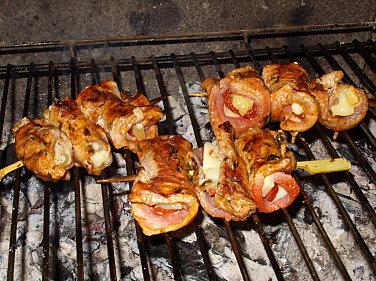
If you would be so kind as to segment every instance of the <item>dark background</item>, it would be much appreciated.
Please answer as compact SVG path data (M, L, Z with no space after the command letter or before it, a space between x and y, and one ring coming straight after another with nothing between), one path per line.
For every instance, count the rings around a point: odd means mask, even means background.
M237 1L221 1L217 0L207 1L139 0L112 1L108 0L97 1L83 0L79 1L75 0L53 1L46 0L14 1L1 1L0 22L1 29L0 45L6 45L33 42L64 40L74 40L135 35L176 34L199 32L263 28L284 27L302 25L321 25L337 23L354 23L375 21L376 0L343 1L337 0L305 0L271 1L266 0L250 1L241 0Z

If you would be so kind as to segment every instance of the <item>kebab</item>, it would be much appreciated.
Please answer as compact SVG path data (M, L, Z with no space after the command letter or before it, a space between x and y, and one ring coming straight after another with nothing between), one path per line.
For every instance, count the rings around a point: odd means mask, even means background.
M69 98L66 98L53 104L44 112L44 118L57 127L61 128L61 131L65 133L72 142L73 153L76 165L84 167L88 172L89 174L96 175L100 174L103 169L109 166L112 162L111 148L109 144L105 133L102 128L94 124L88 119L84 115L79 108L75 101Z
M115 148L125 148L134 149L135 143L140 140L157 137L158 133L156 123L161 120L164 116L160 109L157 105L151 105L145 96L138 94L131 98L124 95L119 92L117 85L114 81L103 81L103 82L89 86L79 93L76 101L83 113L94 123L100 126L106 133Z
M316 100L312 97L308 88L309 84L309 77L307 72L303 67L296 63L291 63L287 64L275 64L267 65L263 68L262 77L271 94L271 119L274 120L280 121L280 129L291 132L292 136L292 143L294 143L296 135L300 132L303 132L311 128L318 121L318 108Z
M28 154L33 153L33 164L29 164L31 156L24 153L21 146L16 152L20 160L0 170L0 180L8 173L25 165L38 176L45 180L69 179L69 171L71 164L64 166L65 171L62 175L62 167L54 162L54 154L58 154L60 150L66 146L60 147L60 136L65 136L73 153L72 158L76 165L85 167L89 174L97 175L113 161L106 133L114 144L119 144L121 140L125 141L121 147L131 147L135 140L154 137L157 133L156 122L164 116L158 107L150 104L146 97L140 93L130 97L119 91L114 81L105 81L84 89L82 96L89 99L79 98L82 107L95 111L95 104L99 112L106 107L107 113L106 117L97 120L110 120L114 124L118 124L125 137L111 129L105 132L98 125L94 124L84 116L76 102L70 99L55 102L45 113L45 119L30 120L26 119L15 127L16 143L21 143L26 146L44 147L46 151L55 147L55 142L50 138L48 143L40 137L28 137L24 132L37 135L39 127L43 127L43 133L49 132L58 138L59 148L48 158L50 163L44 163L43 167L35 164L42 160L44 154L29 149ZM116 117L112 117L108 110L113 110ZM30 124L18 133L16 132L29 123ZM151 102L154 104L161 99L156 99ZM118 115L123 112L123 117Z
M56 181L61 179L68 180L70 179L69 169L74 165L73 156L72 144L67 135L58 128L52 125L46 119L37 119L31 120L27 118L23 118L14 128L13 130L15 134L15 147L17 155L22 162L19 161L15 163L14 167L20 167L24 165L31 171L44 180L49 181Z
M270 95L261 78L254 67L246 66L229 72L223 79L210 78L202 82L202 87L207 93L209 101L209 116L215 135L217 126L227 121L233 126L236 137L250 128L262 128L265 124L266 119L270 113Z
M131 211L134 217L141 227L146 235L152 235L177 230L187 225L194 219L198 212L199 204L195 195L195 190L198 183L198 166L193 153L191 144L181 136L173 135L171 136L159 136L155 138L138 142L135 151L140 161L141 169L135 178L129 200L132 204Z
M319 111L319 121L321 124L335 132L334 138L336 138L338 132L350 129L359 124L364 118L368 110L368 98L366 93L361 89L342 82L344 75L342 71L334 71L318 78L310 83L311 93L314 96L318 103Z

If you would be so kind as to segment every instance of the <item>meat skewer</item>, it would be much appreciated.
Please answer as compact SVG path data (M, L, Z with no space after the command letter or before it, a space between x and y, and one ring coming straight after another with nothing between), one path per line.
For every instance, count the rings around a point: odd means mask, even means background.
M207 92L209 100L209 116L212 127L215 134L219 125L227 121L233 126L236 138L243 132L251 128L260 128L264 126L266 119L270 113L270 95L256 69L249 66L245 66L234 70L230 72L222 79L210 78L202 82L202 88Z
M194 158L192 148L190 143L182 137L176 136L159 136L153 139L140 141L137 146L136 152L141 164L141 169L135 179L129 199L132 204L131 209L132 214L143 230L146 235L153 235L173 231L182 228L191 222L195 217L198 211L199 205L195 195L195 187L198 183L198 166Z
M66 134L43 119L28 120L28 118L24 118L14 127L16 154L22 162L15 162L17 163L12 165L16 168L22 167L21 163L25 165L25 166L43 180L50 181L56 181L62 179L69 180L70 176L69 169L74 165L73 157L72 144Z
M112 162L111 148L108 142L105 132L98 126L94 124L88 119L83 114L73 99L67 98L53 104L43 113L46 120L58 127L65 133L72 142L73 154L76 164L85 168L89 174L96 175L100 174L103 169L109 166Z
M106 132L108 137L111 141L115 148L125 148L134 149L137 141L156 137L158 134L156 123L163 118L163 114L157 105L151 105L145 96L138 94L131 98L119 92L117 85L114 81L104 81L98 84L94 84L81 91L77 98L77 103L84 114L94 123L100 126Z
M223 218L227 220L236 220L234 221L244 220L256 211L256 204L251 200L249 186L247 171L245 163L236 151L234 145L232 127L228 121L217 128L217 136L218 148L208 143L205 144L204 151L203 171L201 183L196 192L201 205L210 216Z
M318 102L319 110L319 122L326 127L334 131L336 139L338 132L350 129L359 124L364 118L368 110L368 99L367 95L363 90L352 85L346 84L341 82L344 75L342 71L334 71L324 75L312 82L310 86L311 88L311 94L315 97Z
M281 132L277 132L268 130L252 129L241 135L234 143L239 154L246 163L251 189L251 196L260 212L272 212L278 209L287 207L293 202L300 192L300 188L293 177L289 173L296 168L296 162L293 153L286 150L287 143L285 135Z
M278 64L266 65L263 69L262 77L266 86L267 86L271 93L271 119L280 121L280 128L286 131L290 131L292 135L292 143L295 143L295 138L298 132L303 132L311 128L318 121L318 108L317 103L313 97L311 96L308 88L309 84L309 76L305 69L297 63L291 63L287 64Z

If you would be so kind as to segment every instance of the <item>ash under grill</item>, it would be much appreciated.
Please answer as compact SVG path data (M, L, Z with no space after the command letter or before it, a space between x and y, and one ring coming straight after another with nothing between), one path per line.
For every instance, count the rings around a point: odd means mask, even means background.
M291 207L272 214L255 214L246 222L236 223L213 219L202 212L190 226L178 232L152 237L145 237L130 215L127 194L130 187L126 184L99 185L81 169L74 168L71 182L48 183L38 180L27 171L18 169L1 182L0 257L0 278L10 280L75 280L141 280L282 280L372 280L376 275L375 248L376 164L376 137L375 109L370 109L366 118L360 126L348 132L340 133L338 141L333 141L329 132L319 125L298 137L296 145L291 146L298 160L343 156L352 161L353 169L349 172L312 176L296 173L302 188L301 195ZM46 63L12 64L0 66L1 111L0 116L1 167L15 161L10 128L23 116L37 117L55 98L74 97L84 86L107 79L115 80L121 90L143 92L150 98L167 97L161 103L167 118L158 125L161 134L181 134L199 148L212 139L207 113L207 104L204 98L190 97L188 93L200 91L200 82L209 76L222 77L227 71L245 64L251 64L259 70L267 63L298 61L314 76L332 70L342 70L346 73L345 81L366 89L370 97L374 97L376 88L376 45L374 41L339 43L327 42L311 45L253 48L253 37L241 33L225 35L161 39L162 44L168 44L169 48L177 43L243 40L244 45L237 50L151 57L147 58L124 58L128 53L118 53L115 57L87 60L80 57L81 52L105 46L111 51L119 46L127 46L132 40L119 40L114 43L88 42L76 45L53 43L37 46L20 46L0 48L0 56L39 53L42 57L45 52L66 52L71 55L69 63L59 60ZM106 176L133 174L135 156L126 151L117 150L114 163L106 172ZM154 40L137 40L136 45L146 46ZM256 37L278 37L286 34L260 34ZM352 29L339 28L343 33ZM356 27L367 31L371 27Z

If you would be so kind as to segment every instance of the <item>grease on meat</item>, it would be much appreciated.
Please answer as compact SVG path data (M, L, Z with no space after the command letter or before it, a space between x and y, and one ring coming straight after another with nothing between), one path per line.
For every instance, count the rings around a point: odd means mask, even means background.
M181 228L192 222L198 212L199 204L195 195L195 189L198 182L198 167L190 143L182 137L176 135L174 136L160 136L150 140L140 141L137 145L136 152L141 164L141 170L138 174L133 186L129 199L132 204L131 211L134 217L141 227L146 235L153 235L173 231Z
M90 174L96 175L100 174L103 169L109 166L112 162L111 148L108 142L106 135L102 129L86 118L73 99L67 98L56 102L45 111L44 117L52 123L60 127L61 130L68 136L72 143L73 149L73 153L76 165L84 167L88 172Z
M26 167L40 178L47 181L56 181L61 179L66 180L70 179L69 169L74 165L73 158L72 145L67 135L60 130L43 119L38 119L30 120L27 118L23 118L19 124L17 124L13 130L15 134L15 141L16 153L19 159L22 160Z

